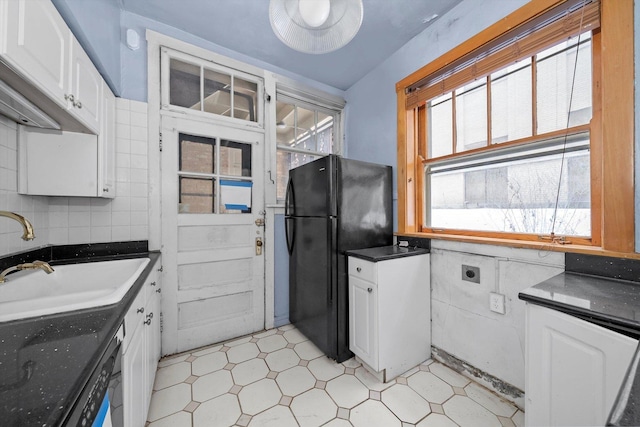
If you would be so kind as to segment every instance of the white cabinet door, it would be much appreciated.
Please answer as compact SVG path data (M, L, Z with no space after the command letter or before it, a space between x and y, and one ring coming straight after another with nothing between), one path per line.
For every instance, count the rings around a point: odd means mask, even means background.
M101 197L110 198L114 198L116 191L115 179L116 171L115 161L116 157L116 99L106 83L102 81L102 109L101 128L98 140L98 154L99 158L98 165L98 193Z
M68 105L65 97L69 92L69 63L72 35L66 24L59 14L50 0L0 0L0 9L4 14L1 22L0 39L0 47L3 60L19 73L36 82L39 89L45 92L51 99L65 109Z
M73 99L68 108L73 110L73 114L83 121L87 126L97 134L100 130L101 98L103 81L101 76L93 64L76 39L73 37L71 53L70 91L73 95Z
M377 291L376 287L373 283L362 280L354 276L349 276L349 340L350 349L367 364L374 369L378 371L378 358Z
M160 292L160 284L156 274L147 285L150 289L149 299L147 303L147 313L146 320L144 324L145 336L147 343L147 359L146 363L147 375L147 379L146 390L147 394L146 407L148 408L153 388L155 375L160 355Z
M526 426L581 426L604 425L611 409L638 343L636 340L582 320L553 310L534 305L527 304L526 387Z
M124 425L128 427L141 427L145 425L148 405L146 388L147 378L146 341L144 338L144 325L138 325L134 332L129 345L125 350L122 357L123 392L124 402Z
M98 171L98 138L94 135L66 132L61 132L22 126L18 126L19 163L18 190L20 194L55 196L70 196L97 197Z

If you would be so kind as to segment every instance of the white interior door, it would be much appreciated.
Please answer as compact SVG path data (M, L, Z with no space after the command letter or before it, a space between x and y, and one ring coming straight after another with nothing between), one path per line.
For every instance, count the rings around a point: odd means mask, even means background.
M162 173L162 247L164 272L163 283L163 355L195 348L264 329L264 257L262 253L264 234L264 183L264 133L167 116L162 116Z

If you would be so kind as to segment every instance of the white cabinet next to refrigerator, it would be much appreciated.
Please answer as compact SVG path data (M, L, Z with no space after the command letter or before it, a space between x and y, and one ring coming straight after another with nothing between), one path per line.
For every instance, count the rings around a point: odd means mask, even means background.
M357 251L350 251L348 261L349 283L349 347L372 371L381 374L383 381L387 382L431 357L430 295L430 255L426 253L380 260L376 262L354 256L354 252L374 251L382 247Z

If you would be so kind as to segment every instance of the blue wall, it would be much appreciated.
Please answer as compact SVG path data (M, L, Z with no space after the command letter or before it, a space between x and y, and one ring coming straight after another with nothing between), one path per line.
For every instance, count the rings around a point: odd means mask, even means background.
M384 62L347 90L348 119L346 129L346 136L348 143L348 157L356 159L394 165L394 189L396 188L397 142L397 99L394 85L403 78L427 64L523 5L527 0L493 0L477 1L464 1L406 44ZM397 191L394 195L394 215L397 231Z
M289 257L286 245L284 226L284 215L279 214L275 216L275 247L274 251L275 263L275 272L274 295L275 302L274 313L274 325L277 327L289 323Z
M116 1L110 0L51 0L63 17L83 48L100 72L116 96L121 96L121 67L119 46L121 37L120 32L120 10Z

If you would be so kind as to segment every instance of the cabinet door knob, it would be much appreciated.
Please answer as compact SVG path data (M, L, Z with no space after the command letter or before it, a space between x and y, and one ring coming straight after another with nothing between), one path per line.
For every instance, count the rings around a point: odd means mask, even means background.
M361 267L358 267L356 268L357 272L361 272Z
M76 108L81 109L82 107L82 103L79 101L74 104Z
M152 282L151 281L150 286L156 286L156 282L154 282L156 281Z
M103 187L103 192L109 192L109 189L105 187L104 189Z
M144 307L139 308L137 309L137 313L144 313Z
M145 316L149 319L153 318L153 312L152 312L146 315L148 316Z
M152 321L150 317L149 319L147 319L146 321L142 322L147 325L150 325Z
M161 288L160 288L155 291L157 293L161 293Z
M70 102L74 105L75 105L75 98L73 94L65 94L64 97L64 99Z
M366 289L368 290L367 291L370 293L372 292L372 288L370 287Z

